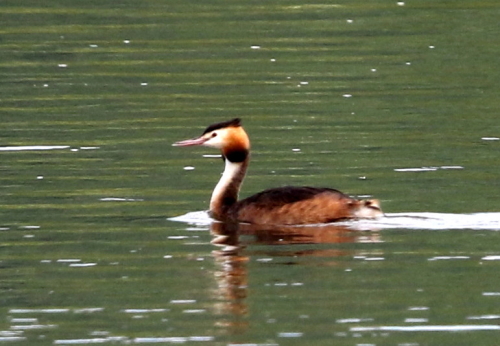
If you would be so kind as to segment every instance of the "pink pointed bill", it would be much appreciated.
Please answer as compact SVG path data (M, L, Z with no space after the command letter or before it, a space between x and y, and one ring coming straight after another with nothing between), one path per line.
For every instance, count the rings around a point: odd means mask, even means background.
M175 146L192 146L201 145L208 140L202 137L200 137L198 138L190 139L176 142L171 145Z

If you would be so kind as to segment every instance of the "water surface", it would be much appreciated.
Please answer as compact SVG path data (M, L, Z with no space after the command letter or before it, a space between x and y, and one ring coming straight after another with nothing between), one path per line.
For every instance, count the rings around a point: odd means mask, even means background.
M105 344L324 345L498 345L500 312L498 205L500 125L498 121L498 46L500 6L494 1L329 2L277 1L120 1L116 2L5 1L0 4L0 114L4 131L0 134L0 252L1 294L0 344ZM169 219L205 209L222 167L221 160L206 148L173 148L172 142L197 136L208 124L240 116L252 140L252 162L241 196L282 185L310 185L334 187L353 195L379 197L388 216L375 224L357 223L291 229L274 228L234 230L205 222L178 223Z

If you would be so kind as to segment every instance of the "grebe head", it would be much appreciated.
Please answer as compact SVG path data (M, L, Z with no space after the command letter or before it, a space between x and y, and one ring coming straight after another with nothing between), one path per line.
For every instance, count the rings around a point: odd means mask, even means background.
M370 200L361 200L357 202L353 211L353 216L357 218L372 219L378 218L384 216L384 214L381 209L380 205L380 201L376 199Z
M197 138L180 141L173 144L173 146L195 146L200 145L220 149L226 158L232 153L241 152L248 152L250 148L250 143L247 135L241 126L241 119L237 118L224 122L213 124L207 127L201 136Z

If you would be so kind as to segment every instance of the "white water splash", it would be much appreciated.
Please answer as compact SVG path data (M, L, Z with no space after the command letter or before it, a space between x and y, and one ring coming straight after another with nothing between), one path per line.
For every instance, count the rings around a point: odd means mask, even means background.
M424 213L393 213L387 214L382 218L374 220L357 220L352 222L353 228L358 229L368 228L389 229L404 229L439 230L456 229L495 230L500 230L500 213L484 213L462 214L422 212Z
M196 212L190 212L176 217L168 218L170 221L186 223L192 225L203 226L207 226L211 224L214 220L210 217L206 211L198 211Z
M433 230L463 229L488 230L500 231L500 212L464 214L422 212L416 213L389 213L381 218L372 220L368 219L356 220L337 223L337 224L357 230L378 229L376 230L391 229ZM170 221L181 222L193 225L202 226L208 226L214 221L206 211L197 211L188 213L177 217L169 218Z

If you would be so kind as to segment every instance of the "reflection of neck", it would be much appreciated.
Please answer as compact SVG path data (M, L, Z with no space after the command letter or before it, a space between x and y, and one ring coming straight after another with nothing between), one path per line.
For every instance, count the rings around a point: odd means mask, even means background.
M237 202L239 190L245 176L248 165L248 157L241 162L231 162L224 156L225 164L225 168L221 178L213 191L210 203L210 212L212 217L219 220L223 220L227 218L228 209Z
M214 304L217 312L216 316L220 316L221 319L216 322L218 326L226 326L222 331L231 336L238 335L242 335L248 331L249 323L246 317L248 313L248 303L247 299L248 293L248 273L247 264L250 258L241 254L242 250L239 246L238 230L239 224L214 222L210 227L212 233L215 237L214 240L219 240L213 244L220 246L220 250L212 252L215 262L214 278L217 283L216 289L213 290L216 300L221 303Z

